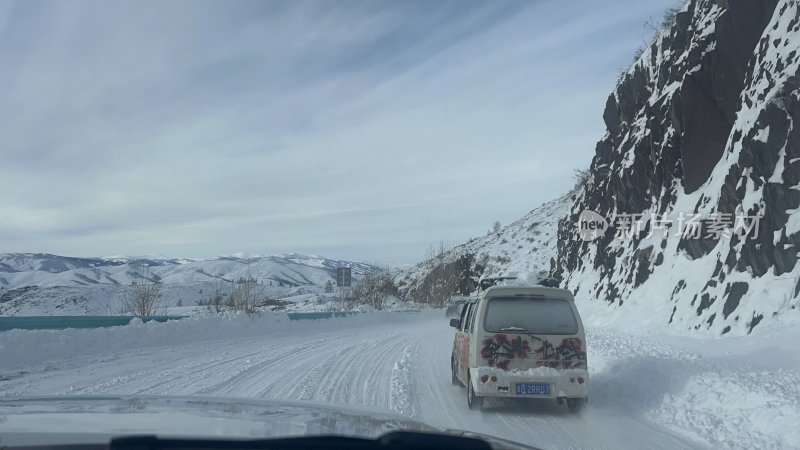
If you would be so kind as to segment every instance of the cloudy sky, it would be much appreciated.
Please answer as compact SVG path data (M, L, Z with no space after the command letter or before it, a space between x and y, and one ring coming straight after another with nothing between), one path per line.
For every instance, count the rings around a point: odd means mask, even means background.
M603 131L602 109L620 71L650 32L641 25L677 0L565 1L189 1L0 1L0 252L43 252L79 256L139 255L152 254L198 258L241 252L266 254L296 252L395 264L416 263L429 244L442 240L453 245L485 233L496 219L506 224L571 187L573 169L587 167Z

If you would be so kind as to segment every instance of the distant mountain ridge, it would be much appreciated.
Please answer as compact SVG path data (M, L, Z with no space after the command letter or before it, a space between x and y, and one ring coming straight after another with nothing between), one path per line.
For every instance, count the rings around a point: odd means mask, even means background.
M230 281L242 276L254 277L261 282L293 286L311 285L322 286L328 281L334 281L337 267L351 267L356 278L371 268L370 264L360 262L330 259L320 256L311 256L293 253L283 255L248 257L224 256L208 260L195 260L176 258L114 257L110 258L61 256L43 253L0 253L0 288L11 289L23 286L53 287L57 286L124 285L132 281L133 266L147 266L152 274L163 284L193 284L219 280Z

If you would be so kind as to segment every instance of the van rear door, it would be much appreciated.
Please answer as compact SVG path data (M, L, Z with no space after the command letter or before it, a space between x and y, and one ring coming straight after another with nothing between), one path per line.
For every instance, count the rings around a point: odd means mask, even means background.
M532 296L514 296L488 298L483 324L478 324L482 329L482 340L479 347L482 365L508 370L523 370L541 367L550 367L558 369L586 368L586 354L584 346L584 333L573 301L563 299Z

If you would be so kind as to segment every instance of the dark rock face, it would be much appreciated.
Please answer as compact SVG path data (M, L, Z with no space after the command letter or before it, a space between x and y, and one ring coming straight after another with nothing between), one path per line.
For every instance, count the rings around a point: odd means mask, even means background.
M3 293L0 297L0 303L9 302L30 292L36 291L39 288L36 286L25 286L17 288L8 290Z
M569 214L558 226L558 256L550 272L570 288L591 291L595 298L628 306L646 290L651 301L672 301L677 305L663 321L695 330L701 325L718 334L723 332L748 333L764 318L783 313L796 314L800 239L800 187L800 6L796 0L690 0L621 80L607 102L603 117L608 133L597 145L591 168L594 177L578 196ZM587 208L602 214L612 226L607 234L590 243L577 239L576 227L578 214ZM620 239L613 235L627 214L641 215L643 226ZM700 234L689 237L678 232L682 216L698 216ZM728 218L724 233L713 233L715 220ZM662 217L661 227L651 216ZM730 231L738 224L740 233ZM655 292L664 299L651 298Z
M749 287L747 283L741 282L737 282L730 285L725 291L727 296L723 310L723 314L726 319L738 306L740 300L747 292Z

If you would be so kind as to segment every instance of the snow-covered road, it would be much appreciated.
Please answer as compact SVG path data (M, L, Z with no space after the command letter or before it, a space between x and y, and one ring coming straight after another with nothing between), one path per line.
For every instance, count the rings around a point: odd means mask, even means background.
M241 337L199 337L197 342L145 346L111 353L92 348L89 355L41 360L13 370L0 366L0 395L65 394L192 394L218 396L309 400L389 408L435 426L482 432L544 448L702 448L710 446L785 447L800 435L766 436L755 429L744 432L729 431L712 416L692 417L698 411L690 400L699 401L691 380L755 370L728 359L717 361L683 350L681 346L593 329L587 334L589 362L592 371L591 400L578 417L551 401L488 401L486 411L468 411L464 390L450 383L449 358L453 334L441 311L415 314L382 315L378 320L350 319L327 320L325 324L306 322L280 323L280 329ZM771 384L796 383L784 392L772 395L773 414L770 421L796 419L798 408L797 372L781 370L763 371ZM40 342L59 333L15 334L12 339L0 336L0 352L33 336ZM735 380L726 379L731 385L716 393L714 384L697 388L724 403L725 390L734 389ZM743 417L725 416L725 420L747 420L748 411L742 410ZM106 331L99 339L109 339L113 332ZM713 408L705 398L701 405ZM75 344L82 340L69 334ZM752 389L766 389L762 383Z

